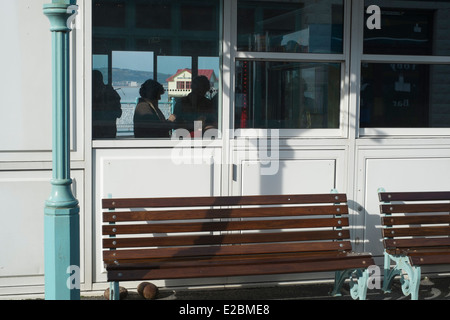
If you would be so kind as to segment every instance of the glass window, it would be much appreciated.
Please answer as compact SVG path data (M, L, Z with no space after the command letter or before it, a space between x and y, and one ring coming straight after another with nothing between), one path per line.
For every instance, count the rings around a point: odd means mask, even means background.
M448 83L447 78L450 71L450 26L448 19L450 12L450 3L446 1L417 1L397 0L393 1L365 0L365 6L376 5L380 8L380 22L379 29L364 27L364 40L361 70L360 107L360 128L403 128L404 130L382 131L386 134L409 132L406 128L450 128L450 96L447 92ZM364 130L370 134L378 134L373 130ZM370 60L364 61L367 54L371 55ZM365 13L366 22L371 13Z
M439 65L404 63L362 63L361 72L360 124L362 128L378 127L383 128L395 127L400 128L439 128L450 127L450 95L448 91L448 76L450 72L450 65Z
M129 1L107 0L93 0L93 99L92 103L93 121L93 138L133 137L138 138L169 138L174 129L182 127L191 130L194 126L194 121L201 121L204 127L218 127L218 99L213 99L219 92L220 74L219 54L221 38L220 15L220 0L201 1L183 0L141 0Z
M235 121L235 128L283 128L287 129L310 128L339 128L340 98L341 63L313 63L257 61L238 61L236 67L236 95L235 102L236 106Z
M343 0L317 0L313 1L303 0L283 0L281 1L238 1L237 23L238 43L238 51L277 52L335 53L342 53L343 49Z
M381 8L380 29L372 28L374 29L364 28L364 54L414 55L450 55L450 49L448 37L450 33L450 25L447 20L450 15L450 3L447 1L415 1L399 0L393 1L365 0L366 9L368 5L377 5ZM365 12L365 21L373 14Z

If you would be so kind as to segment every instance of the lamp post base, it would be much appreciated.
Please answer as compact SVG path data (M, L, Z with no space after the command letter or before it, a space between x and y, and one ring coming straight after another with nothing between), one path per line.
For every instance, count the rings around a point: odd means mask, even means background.
M79 243L80 234L79 225L79 208L50 208L46 207L44 211L45 215L44 222L45 234L44 238L45 266L45 300L80 300L80 253L79 246L75 245Z

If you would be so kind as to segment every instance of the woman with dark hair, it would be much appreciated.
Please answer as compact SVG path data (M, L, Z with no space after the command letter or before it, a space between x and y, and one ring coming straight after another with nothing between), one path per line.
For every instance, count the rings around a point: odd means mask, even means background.
M150 79L141 84L140 93L141 98L139 98L135 111L133 120L134 122L134 134L136 138L146 138L150 137L155 138L168 138L170 130L169 125L160 109L158 107L158 102L161 98L161 96L165 91L162 85L154 80Z

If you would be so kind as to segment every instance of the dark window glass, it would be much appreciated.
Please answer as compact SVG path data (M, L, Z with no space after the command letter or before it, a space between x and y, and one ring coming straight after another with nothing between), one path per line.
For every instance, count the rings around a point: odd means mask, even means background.
M163 29L170 29L172 24L172 7L170 1L153 1L149 2L141 3L136 4L136 27L140 28Z
M381 11L380 22L380 29L364 27L364 53L371 54L412 55L450 55L449 39L450 29L449 19L450 13L450 3L447 1L443 2L429 1L401 1L383 2L375 0L365 0L366 8L370 5L378 5ZM365 13L365 22L374 13Z
M238 1L237 23L238 43L238 50L242 51L293 52L324 53L342 53L343 25L343 1L321 0L312 1L298 0L284 0L280 1Z
M121 28L125 27L125 1L116 1L98 0L94 1L93 8L93 18L92 22L94 27L112 27Z
M215 19L217 13L215 12L218 8L212 2L212 5L208 5L208 1L201 5L182 5L181 10L181 30L194 30L199 31L210 30L214 30L218 28Z
M236 97L235 128L283 128L287 129L308 128L339 128L341 66L337 63L311 63L247 61L238 61L236 67Z
M389 128L403 128L450 127L450 95L448 91L448 75L450 71L450 65L436 65L401 63L363 63L361 73L360 124L362 128L378 127Z

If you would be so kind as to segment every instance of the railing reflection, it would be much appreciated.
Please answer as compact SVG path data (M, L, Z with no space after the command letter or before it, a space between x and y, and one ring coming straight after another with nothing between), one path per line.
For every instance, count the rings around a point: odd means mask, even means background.
M126 136L133 135L133 119L134 113L137 103L137 98L136 101L121 101L122 114L121 118L117 119L117 136ZM159 103L158 105L160 109L166 118L167 119L169 117L173 110L174 103L174 99L172 99L172 102Z

